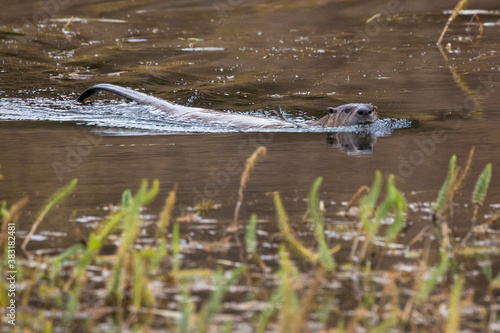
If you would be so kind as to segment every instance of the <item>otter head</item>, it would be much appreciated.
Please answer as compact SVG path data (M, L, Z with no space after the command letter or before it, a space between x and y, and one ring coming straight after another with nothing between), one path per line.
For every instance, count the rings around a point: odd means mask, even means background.
M336 108L330 107L327 109L328 115L327 114L328 120L324 126L346 126L358 124L370 123L378 119L377 107L371 104L357 103L348 104L342 105Z

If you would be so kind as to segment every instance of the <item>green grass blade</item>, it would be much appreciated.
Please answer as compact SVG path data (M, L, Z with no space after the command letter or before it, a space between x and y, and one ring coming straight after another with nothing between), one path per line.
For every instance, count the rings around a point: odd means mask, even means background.
M371 333L381 333L390 332L391 327L393 327L397 321L397 318L393 317L389 317L381 322L380 324L370 330Z
M126 198L126 208L123 215L124 225L120 245L117 251L117 255L118 257L114 266L111 283L110 281L108 292L113 296L118 296L119 304L123 296L121 292L124 284L122 283L126 276L125 272L125 268L127 265L124 261L128 258L132 260L135 241L139 233L141 224L140 214L141 208L154 199L159 190L159 184L158 180L154 180L150 190L148 190L148 181L144 179L141 184L139 189L134 197L129 197L126 190L122 198ZM133 253L129 256L126 254L131 252Z
M121 201L122 207L127 207L131 204L132 200L133 200L131 191L128 189L124 191L122 195L122 199Z
M280 303L283 297L283 291L281 286L275 290L266 303L266 307L261 313L255 325L255 333L263 333L265 332L270 319L274 314L277 310Z
M158 179L156 179L154 180L150 190L145 193L145 196L142 202L142 205L146 205L150 203L150 202L154 200L159 192L160 186L159 188L159 183ZM146 183L147 185L147 180Z
M222 329L221 333L231 333L232 331L233 321L231 320L229 320L225 322Z
M280 196L278 192L274 192L274 200L277 217L280 230L285 240L288 245L292 250L300 255L304 258L314 263L318 262L317 261L317 255L308 249L299 241L293 236L289 226L288 217L284 209Z
M323 218L322 214L320 210L319 195L318 193L323 179L322 177L318 177L314 183L311 189L309 196L309 210L311 217L311 221L313 228L316 228L316 224L321 223L319 224L323 224Z
M334 306L334 298L331 296L327 296L329 297L324 298L322 302L319 305L318 310L316 314L320 323L326 326L331 313Z
M256 214L252 214L248 225L246 229L245 238L246 248L247 252L255 255L257 250L257 236L256 232L257 224L257 216Z
M280 246L280 270L279 274L280 278L280 286L282 289L282 293L281 306L279 307L280 313L280 332L293 332L296 327L294 324L300 322L297 320L301 317L296 315L299 311L299 302L293 286L294 284L294 276L296 271L296 267L293 264L287 251L284 246Z
M3 200L0 209L0 216L1 216L3 220L9 220L10 216L9 211L7 208L7 202Z
M216 287L210 298L208 305L208 318L210 322L215 315L219 312L222 302L223 297L229 287L235 283L246 269L246 265L242 265L232 271L227 279L224 279L222 270L219 281L218 282L216 276Z
M186 285L182 284L181 287L181 298L180 302L181 312L181 317L178 328L178 333L187 333L191 332L190 327L191 322L193 315L193 307L194 309L193 303Z
M153 250L153 252L149 259L149 263L148 268L149 272L152 273L156 271L158 269L159 265L164 257L166 256L168 252L166 246L166 239L164 238L160 238L157 245L157 248Z
M375 178L369 193L366 197L367 199L367 203L374 207L379 196L381 190L382 184L382 175L379 169L375 173Z
M448 319L446 327L446 333L454 333L459 332L460 324L460 302L461 298L462 290L465 280L464 276L460 276L456 279L452 288L450 297L449 306L449 310Z
M30 240L37 228L44 218L55 206L59 204L67 197L73 192L77 184L78 180L75 178L67 185L60 189L50 197L45 205L41 210L30 231L25 239L21 245L22 249L25 249L27 244Z
M197 332L202 333L207 332L209 326L212 322L215 316L220 310L222 303L223 297L229 287L236 282L241 275L246 269L246 265L242 265L231 272L227 279L224 278L224 273L222 270L218 270L215 279L215 288L211 295L207 305L203 307L200 313L197 324Z
M52 287L55 283L55 279L59 276L61 272L62 264L72 256L82 249L83 249L83 245L81 244L75 244L66 250L66 251L59 255L55 257L51 260L51 268L49 277Z
M492 263L490 258L488 254L478 254L477 263L478 265L481 269L484 275L487 277L488 281L492 282L493 277L492 268Z
M180 249L180 241L179 228L179 224L175 223L173 226L172 239L171 243L172 249L172 274L176 277L177 277L180 270L180 255L179 257Z
M443 184L439 193L435 206L435 211L438 213L442 213L446 208L446 204L448 200L453 187L453 180L455 176L456 162L456 155L453 155L450 160L449 165L447 176Z
M315 232L314 233L316 240L318 244L318 250L319 260L322 266L327 270L331 271L335 268L335 263L327 245L324 233L324 220L323 215L320 209L319 194L319 188L321 184L323 179L322 177L318 177L318 178L313 185L309 195L309 210L311 217L311 221Z
M172 211L176 200L176 191L175 189L171 191L170 191L168 196L165 202L165 204L157 224L156 237L156 239L163 237L167 234L167 230Z
M406 225L406 216L408 209L408 205L406 200L402 194L395 186L394 181L394 176L390 175L387 182L388 192L390 192L393 199L394 220L387 230L385 239L386 245L393 242L398 236L400 232Z
M143 266L141 258L140 252L136 251L133 254L134 276L133 295L133 306L137 309L141 307L142 295L143 288L145 287L145 279Z
M382 186L382 174L378 169L375 173L375 178L368 194L364 196L360 199L359 207L359 211L358 215L360 220L361 225L364 231L370 234L373 233L372 229L374 229L373 222L371 218L378 198L380 194Z
M472 196L472 203L475 204L482 205L486 196L490 184L492 172L492 163L488 163L478 178L476 182Z
M416 297L416 305L420 305L430 294L438 282L441 277L445 274L447 270L449 265L449 260L446 251L441 250L440 254L441 256L441 260L437 267L436 267L431 275L423 284L421 288Z
M66 307L66 310L64 314L63 321L66 327L69 328L70 326L71 320L73 320L74 316L77 311L79 307L79 303L82 285L76 285L70 295L70 297Z
M40 213L37 219L38 220L42 220L46 215L52 208L60 203L68 196L73 192L78 182L79 181L75 178L67 185L59 190L48 199L47 203L43 208Z

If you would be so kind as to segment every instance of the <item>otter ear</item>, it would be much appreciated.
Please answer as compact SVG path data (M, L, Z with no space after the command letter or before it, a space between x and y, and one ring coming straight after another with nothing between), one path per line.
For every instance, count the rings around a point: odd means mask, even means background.
M333 114L337 111L336 109L332 107L328 107L327 109L327 113L329 114Z

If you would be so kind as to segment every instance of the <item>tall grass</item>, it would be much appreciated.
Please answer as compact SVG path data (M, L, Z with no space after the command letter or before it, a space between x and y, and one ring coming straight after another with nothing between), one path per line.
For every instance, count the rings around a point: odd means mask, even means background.
M376 203L379 197L382 186L382 178L380 170L375 172L375 179L369 193L360 199L359 208L359 215L360 223L358 229L358 236L353 243L351 250L351 257L356 256L357 248L359 240L359 236L364 235L364 240L362 246L357 255L357 260L361 261L366 259L367 255L373 247L375 238L379 236L382 223L388 219L392 220L389 226L386 230L384 237L386 246L393 242L397 237L406 224L408 205L404 196L395 186L394 181L394 176L390 175L387 180L386 187L386 197L377 207Z
M75 178L67 185L59 190L48 199L47 202L39 213L37 218L33 224L31 229L27 236L24 240L21 246L22 249L25 250L28 243L36 230L45 217L54 207L60 203L73 192L77 184L78 180Z
M84 244L75 244L59 255L51 257L39 256L34 260L20 258L17 267L20 305L24 311L18 322L19 329L26 331L72 331L75 326L86 332L102 331L101 324L106 323L107 331L153 331L159 328L182 332L237 331L243 321L255 331L303 332L309 330L345 332L368 331L372 332L431 331L457 332L469 325L462 310L466 290L473 287L468 268L475 262L488 282L489 308L474 318L480 331L486 331L496 320L496 291L500 289L500 275L490 263L500 256L497 247L479 246L465 236L460 247L444 246L443 238L450 238L445 228L425 229L425 223L415 223L413 227L422 229L423 246L411 249L402 242L409 218L407 199L395 186L393 175L384 180L380 171L376 171L372 185L359 193L351 204L358 204L358 216L347 233L353 236L345 241L335 227L338 220L334 212L323 209L320 199L321 177L317 178L309 191L307 209L310 224L293 223L296 217L288 215L278 192L273 193L274 206L279 237L269 235L255 214L251 216L246 228L244 245L224 237L222 241L230 244L228 253L219 253L209 268L192 267L189 240L193 233L186 224L171 223L177 188L170 192L159 212L154 236L148 245L138 244L139 232L144 225L140 214L159 194L159 183L143 181L136 192L124 190L120 205L89 235ZM434 206L435 221L447 226L452 220L451 208L457 200L471 166L472 152L465 168L460 171L453 156L450 161L447 175ZM489 163L478 177L470 200L478 226L490 227L476 211L484 205L492 176L492 167ZM4 202L0 208L2 227L17 220L28 199L24 198L10 207ZM61 202L74 188L75 182L64 187L47 202ZM248 265L227 258L243 250L253 259ZM7 297L8 283L0 281L0 306L5 307L9 301ZM2 258L0 268L5 269L6 235L0 235ZM103 281L100 287L91 277L96 268L102 272ZM54 315L46 321L44 307L50 307ZM111 253L103 253L103 247L117 244ZM206 249L199 252L208 259L212 254ZM476 226L471 225L470 236L478 233ZM400 270L396 264L413 267L409 270ZM41 210L46 216L50 211L48 204ZM487 235L494 241L497 237L493 230ZM447 315L434 316L438 309ZM199 286L209 286L200 293ZM390 252L393 247L404 250Z

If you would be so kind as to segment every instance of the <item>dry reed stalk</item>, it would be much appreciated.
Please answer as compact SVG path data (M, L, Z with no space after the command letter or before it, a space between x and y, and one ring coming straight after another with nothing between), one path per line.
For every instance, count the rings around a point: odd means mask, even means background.
M409 300L407 302L401 315L401 320L404 325L409 322L411 316L414 309L414 305L416 301L416 297L424 281L426 271L427 271L430 252L430 248L431 242L430 237L426 237L426 242L423 249L422 256L420 261L418 270L415 274L413 293Z
M249 179L251 170L253 169L256 163L260 160L264 158L267 152L267 148L263 146L259 146L254 152L246 161L244 170L241 177L240 185L238 193L238 201L235 208L234 215L234 219L233 221L236 226L238 222L239 211L243 200L244 194L243 192L246 187L247 183Z
M63 32L65 30L70 26L74 19L74 16L72 16L68 21L63 28Z
M428 223L427 225L423 227L421 231L408 243L409 248L410 247L412 246L417 242L424 236L426 232L430 227L430 226Z
M33 289L37 284L38 283L40 283L41 276L42 270L41 272L42 256L38 255L40 256L37 256L35 268L32 274L32 275L31 279L23 281L25 282L25 286L23 288L23 293L21 299L21 304L22 308L27 306Z
M13 205L11 207L5 219L2 219L2 225L0 231L0 253L3 253L9 235L8 230L9 223L14 223L17 221L19 214L21 210L29 201L29 197L25 196Z
M244 195L243 190L245 189L250 176L251 171L259 160L264 158L267 152L267 148L263 146L259 146L253 153L246 161L244 170L241 177L239 190L238 193L238 200L235 209L234 214L233 225L235 226L235 230L234 234L236 243L239 248L239 254L240 260L245 266L247 263L247 259L245 255L245 248L242 244L239 234L238 221L240 207L241 207ZM249 271L245 270L243 273L245 277L247 285L251 286L251 277Z
M484 29L483 25L479 18L479 15L476 13L471 19L470 24L475 18L478 23L479 27L479 33L476 39L475 45L478 45L480 39L481 39Z
M442 31L442 32L437 42L437 45L441 45L442 40L448 29L452 21L457 17L459 13L467 4L468 0L460 0L455 7L446 24Z
M307 331L307 325L308 317L315 302L316 294L317 296L321 284L324 280L326 271L321 267L316 271L314 279L303 298L302 299L300 306L301 311L298 318L293 331L298 333Z
M162 211L158 222L157 227L155 238L158 239L166 236L166 230L168 227L171 216L172 211L176 200L177 184L174 184L174 188L169 193L168 197L166 198L164 207Z
M465 168L463 170L454 185L454 191L456 192L460 190L463 186L465 183L466 178L469 172L475 150L475 146L472 146L467 160Z
M354 333L359 332L358 325L359 327L359 321L365 317L367 310L362 307L363 306L358 306L355 311L354 315L349 322L345 330L346 333Z
M352 197L345 208L343 210L346 215L348 211L354 204L359 198L362 194L367 193L371 190L370 189L368 186L364 185L362 185Z
M442 249L446 250L450 250L451 248L451 244L449 235L451 232L451 230L446 220L442 220L440 227L441 226L440 230L441 230L442 243L441 245Z

